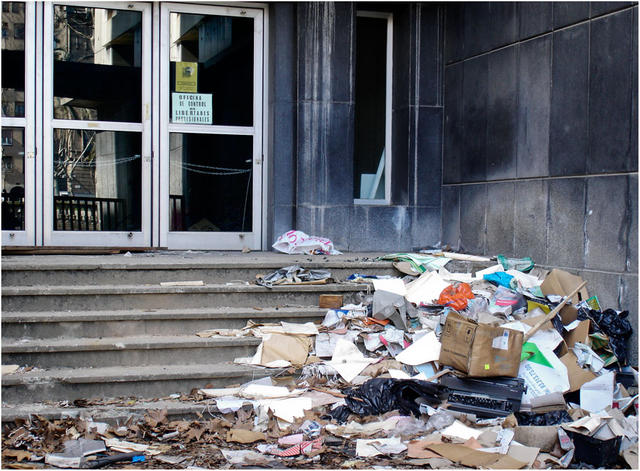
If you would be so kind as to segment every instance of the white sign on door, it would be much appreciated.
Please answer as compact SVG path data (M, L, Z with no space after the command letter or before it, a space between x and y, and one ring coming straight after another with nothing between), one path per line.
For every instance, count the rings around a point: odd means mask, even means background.
M212 94L182 93L172 92L172 123L198 124L212 124Z

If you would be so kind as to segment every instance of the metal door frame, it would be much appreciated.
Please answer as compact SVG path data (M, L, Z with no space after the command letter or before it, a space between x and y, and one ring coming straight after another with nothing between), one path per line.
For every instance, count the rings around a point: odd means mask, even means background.
M160 14L155 16L159 26L153 40L160 42L159 54L154 56L154 76L159 78L154 83L158 92L154 97L159 105L153 109L158 137L154 139L154 155L159 156L154 172L154 185L157 211L159 245L171 249L238 250L244 248L261 249L263 240L263 217L264 212L263 185L263 140L265 120L263 115L264 105L264 84L265 62L264 58L266 9L262 6L250 7L238 4L232 6L177 3L163 3L160 7ZM235 126L176 124L169 123L169 20L170 12L201 14L254 18L254 35L253 126ZM228 135L245 135L253 137L252 192L252 232L169 232L169 132Z
M42 165L43 211L41 215L43 222L43 245L64 246L116 246L147 247L151 245L151 70L152 45L151 40L151 4L145 3L56 1L44 3L44 39L42 48L43 60L43 79L42 124L43 154ZM61 120L53 119L53 4L136 11L142 12L142 106L140 123L97 121ZM53 229L53 129L71 129L137 132L141 134L141 167L141 230L133 232L121 231L59 231Z
M24 128L24 155L23 159L24 187L24 230L2 230L2 246L36 246L36 204L37 200L36 189L36 169L41 158L36 151L36 96L36 64L37 60L36 49L36 27L37 19L35 2L25 2L25 29L24 33L25 53L25 98L24 104L25 110L24 117L2 117L2 128L9 127L15 127Z

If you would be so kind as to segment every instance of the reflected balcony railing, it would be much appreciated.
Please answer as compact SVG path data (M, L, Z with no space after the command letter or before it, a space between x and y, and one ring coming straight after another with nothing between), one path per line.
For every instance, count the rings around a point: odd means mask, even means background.
M126 203L125 199L69 196L54 196L54 229L65 231L111 231L126 230L126 222L127 218Z

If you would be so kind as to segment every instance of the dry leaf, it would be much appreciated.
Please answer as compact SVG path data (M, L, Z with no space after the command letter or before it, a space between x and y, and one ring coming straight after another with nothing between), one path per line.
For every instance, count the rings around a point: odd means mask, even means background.
M22 450L17 450L7 449L2 451L2 456L5 457L12 457L17 459L17 461L22 461L23 459L28 460L31 458L32 454L28 451Z
M264 433L260 432L255 432L251 430L237 429L232 429L227 432L226 441L229 442L248 443L252 443L258 441L264 441L266 438Z
M167 414L168 412L166 408L162 410L154 409L149 409L145 415L145 422L151 427L155 427L159 424L167 422Z

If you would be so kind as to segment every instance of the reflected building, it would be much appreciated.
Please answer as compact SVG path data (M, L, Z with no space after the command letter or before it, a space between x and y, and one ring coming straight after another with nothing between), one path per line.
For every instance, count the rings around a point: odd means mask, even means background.
M54 6L54 118L62 120L98 121L132 121L131 116L139 116L139 101L131 100L123 101L113 94L125 92L114 87L124 77L141 78L141 14L134 12L84 7ZM57 229L88 230L135 230L140 227L140 185L135 182L139 180L141 155L139 139L129 133L59 128L54 131L54 192L60 203L56 205L55 216ZM74 204L92 208L88 225L74 224L74 219L83 215L75 215ZM94 86L86 87L87 80L98 83ZM112 86L99 86L108 83Z

